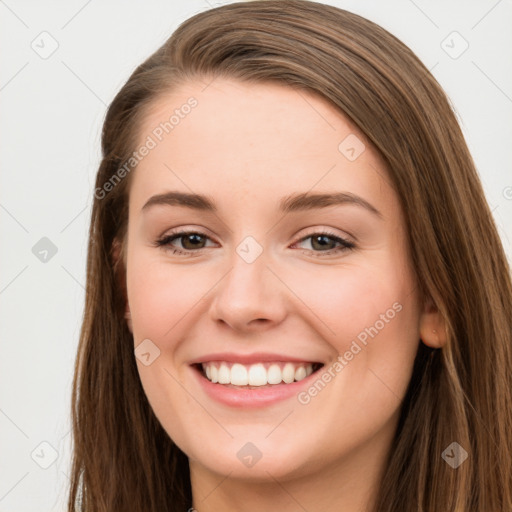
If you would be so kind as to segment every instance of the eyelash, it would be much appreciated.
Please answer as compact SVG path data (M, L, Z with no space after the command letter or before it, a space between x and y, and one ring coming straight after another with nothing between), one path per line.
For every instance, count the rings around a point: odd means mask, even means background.
M330 232L324 230L322 231L313 233L306 236L294 243L294 245L304 241L315 236L325 236L342 245L342 246L326 251L303 250L312 254L313 252L315 257L320 257L355 249L355 244ZM208 238L210 238L203 233L196 231L178 231L180 232L170 233L157 240L155 243L156 246L172 251L173 254L179 254L191 256L197 256L199 252L201 252L204 247L196 250L187 250L171 247L170 243L177 239L193 234Z

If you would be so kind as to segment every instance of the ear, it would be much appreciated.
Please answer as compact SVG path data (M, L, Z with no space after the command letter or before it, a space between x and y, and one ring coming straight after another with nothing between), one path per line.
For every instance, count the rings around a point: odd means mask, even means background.
M432 348L438 349L444 346L446 342L446 328L445 321L441 314L433 302L429 297L424 306L421 314L419 323L420 337L424 344Z
M124 256L124 248L122 242L115 237L112 244L111 253L112 263L117 284L122 296L124 315L128 328L133 335L133 328L130 309L127 296L126 283L126 276L125 265L126 259Z

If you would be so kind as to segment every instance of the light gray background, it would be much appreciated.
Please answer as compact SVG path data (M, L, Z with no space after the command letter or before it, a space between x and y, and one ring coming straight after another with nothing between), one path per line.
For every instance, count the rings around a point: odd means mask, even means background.
M84 301L85 266L87 233L95 173L98 165L101 125L107 106L135 66L157 49L181 22L195 13L222 4L204 0L170 1L73 0L66 2L0 0L0 36L2 46L0 76L2 174L0 186L1 271L0 276L1 338L0 385L0 512L65 511L70 452L69 417L70 389ZM325 2L361 14L394 33L416 52L447 92L458 114L468 143L474 157L510 261L512 253L512 120L512 61L511 0L436 1L418 0L342 0ZM43 236L51 240L57 250L56 255L40 253L38 258L32 249ZM48 57L53 44L59 47ZM466 42L470 46L458 57Z

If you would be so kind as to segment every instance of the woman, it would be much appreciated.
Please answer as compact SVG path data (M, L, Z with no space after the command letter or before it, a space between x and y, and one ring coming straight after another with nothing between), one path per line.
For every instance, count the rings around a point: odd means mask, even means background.
M479 512L512 510L512 374L512 288L509 268L473 162L444 92L416 56L392 35L368 20L337 8L302 0L269 1L232 4L198 14L183 23L160 49L136 69L109 107L103 130L103 158L97 176L90 234L85 313L75 373L73 400L74 455L69 510L105 511L264 510Z

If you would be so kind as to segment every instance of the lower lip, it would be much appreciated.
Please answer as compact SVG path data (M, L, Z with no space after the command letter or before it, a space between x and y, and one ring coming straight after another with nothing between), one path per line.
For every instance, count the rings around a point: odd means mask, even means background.
M287 384L284 383L275 385L256 387L250 389L228 385L214 383L209 380L196 368L191 368L198 379L206 394L211 398L230 407L246 408L267 406L286 399L298 394L302 388L307 387L313 379L317 377L318 370L313 373L302 380Z

